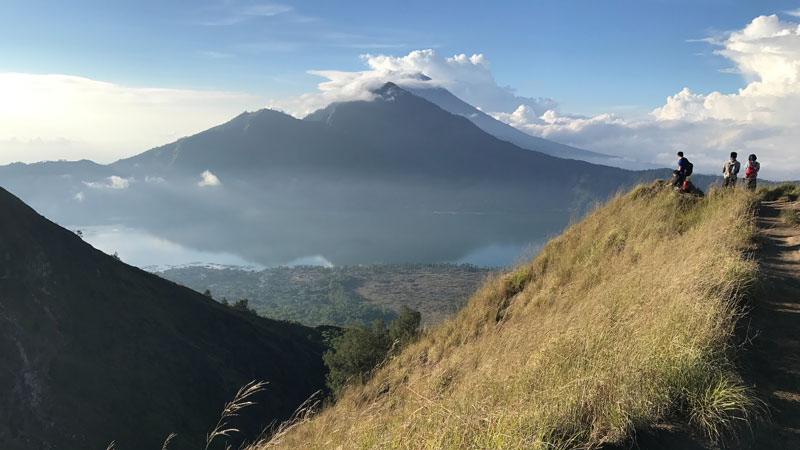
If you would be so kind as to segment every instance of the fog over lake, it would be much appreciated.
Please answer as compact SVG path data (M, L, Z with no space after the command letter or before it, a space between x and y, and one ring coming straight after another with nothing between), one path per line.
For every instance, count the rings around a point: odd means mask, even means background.
M512 214L451 214L430 213L390 215L338 214L299 220L295 226L276 226L258 236L248 237L246 233L225 233L223 248L216 239L214 246L203 246L202 242L213 242L201 227L183 226L184 233L168 232L163 235L141 228L118 224L67 226L72 230L81 230L84 240L106 253L117 253L124 262L143 268L164 267L184 265L226 265L251 267L255 269L280 265L312 265L325 266L382 263L442 263L471 264L482 267L501 267L515 264L535 256L549 237L563 226L558 217ZM380 231L387 233L378 237Z

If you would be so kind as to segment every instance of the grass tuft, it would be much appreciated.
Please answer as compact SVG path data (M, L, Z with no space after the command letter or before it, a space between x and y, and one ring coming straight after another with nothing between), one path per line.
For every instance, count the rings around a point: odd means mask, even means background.
M789 182L779 183L777 186L762 186L757 189L757 193L759 193L765 201L774 201L778 200L787 201L797 201L800 196L800 184Z
M177 434L171 432L165 440L162 446L162 450L167 450L169 445L174 438L177 437Z
M795 225L800 224L800 211L793 208L788 208L788 207L781 210L779 214L779 219L783 222L788 225Z
M237 417L242 409L255 404L251 399L256 394L263 391L268 382L258 382L254 380L241 387L237 392L233 400L225 405L218 421L212 432L207 435L205 450L208 450L215 438L222 437L229 437L231 434L240 432L240 430L230 425L229 420L234 417ZM165 446L169 442L165 442Z

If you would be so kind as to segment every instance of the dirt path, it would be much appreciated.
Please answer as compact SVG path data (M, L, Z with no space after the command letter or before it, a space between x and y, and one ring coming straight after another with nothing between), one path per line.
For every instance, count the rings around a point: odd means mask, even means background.
M755 253L760 266L762 283L757 290L751 305L751 310L744 324L750 327L750 334L755 333L755 338L744 359L746 380L758 390L762 399L769 403L770 421L755 426L752 440L744 448L761 450L776 449L800 449L800 226L789 226L779 219L780 211L793 206L783 202L763 202L759 210L758 219L759 230L764 236L763 246Z

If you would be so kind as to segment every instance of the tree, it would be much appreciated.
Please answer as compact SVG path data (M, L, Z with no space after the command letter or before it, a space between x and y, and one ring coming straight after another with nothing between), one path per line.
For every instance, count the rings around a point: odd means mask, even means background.
M392 321L388 328L382 320L376 319L371 326L357 325L344 328L341 333L330 337L330 349L323 354L323 359L329 370L327 378L327 385L337 397L344 387L351 382L363 382L376 367L386 359L392 349L397 352L406 346L417 336L421 317L419 312L404 306L396 319Z
M240 299L232 304L231 307L234 309L253 314L257 314L255 310L250 308L249 307L249 300L247 299Z
M417 336L419 326L421 322L421 313L408 307L403 305L399 314L391 323L389 327L389 335L391 340L397 344L394 345L398 348L403 348L413 339Z
M375 320L370 327L359 325L345 328L340 336L333 339L331 349L325 352L323 359L329 370L327 378L327 384L337 396L350 381L361 382L381 362L386 358L391 342L388 331L384 322L380 320Z

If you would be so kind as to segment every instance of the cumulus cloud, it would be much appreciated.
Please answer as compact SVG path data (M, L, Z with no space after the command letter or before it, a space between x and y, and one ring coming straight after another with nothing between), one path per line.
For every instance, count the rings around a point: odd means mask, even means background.
M73 196L74 200L78 201L79 202L83 202L85 199L85 195L83 192L79 192Z
M305 94L295 98L271 102L270 107L283 110L298 117L302 117L333 102L372 99L370 92L388 81L391 81L403 87L444 87L460 98L469 103L490 111L512 110L520 105L525 105L540 114L557 106L552 99L517 96L513 88L498 85L492 74L489 60L482 54L467 55L463 54L446 57L431 49L411 51L408 55L399 57L384 55L361 55L369 70L354 72L327 70L313 70L308 73L328 79L318 85L320 92Z
M135 179L131 178L123 178L115 175L106 178L104 182L88 182L84 181L83 184L90 188L97 189L106 189L121 190L129 188L130 184Z
M0 154L0 164L63 159L90 159L103 164L134 155L184 136L193 134L226 121L246 110L258 109L266 103L266 99L255 95L233 92L131 87L68 75L46 75L19 73L0 73L0 144L4 150Z
M221 185L220 179L208 170L205 170L201 175L202 181L198 182L198 186L202 187L217 186Z
M762 162L763 176L777 179L800 178L800 154L796 147L800 139L800 62L800 25L780 20L776 15L757 17L741 30L731 32L722 40L711 39L704 41L719 48L713 52L726 58L734 65L733 70L743 76L748 84L734 93L696 93L687 87L667 99L664 105L653 110L649 117L642 119L628 119L612 114L604 114L593 117L569 116L553 110L538 114L522 106L510 112L501 110L491 113L494 117L531 134L595 151L665 164L673 163L676 150L684 150L693 155L696 169L711 173L720 172L718 167L731 150L743 154L756 153Z

